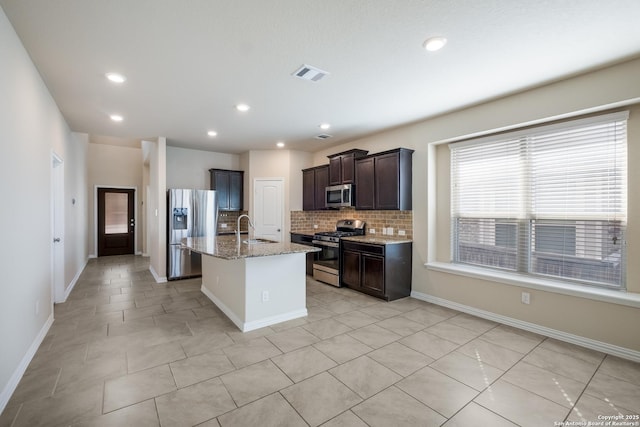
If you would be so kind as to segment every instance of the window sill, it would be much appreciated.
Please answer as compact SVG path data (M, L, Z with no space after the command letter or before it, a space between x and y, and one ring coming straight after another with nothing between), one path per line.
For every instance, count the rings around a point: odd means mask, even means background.
M470 266L459 265L441 262L431 262L425 264L426 268L430 270L448 273L520 287L573 296L637 308L640 308L640 294L622 291L594 288L540 278L529 277L511 273L496 271L488 271L483 269Z

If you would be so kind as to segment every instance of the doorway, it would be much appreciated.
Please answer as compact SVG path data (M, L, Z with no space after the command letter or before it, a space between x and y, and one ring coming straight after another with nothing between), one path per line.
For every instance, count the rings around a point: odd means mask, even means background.
M254 205L254 214L255 236L279 242L283 241L283 210L284 212L283 197L284 179L280 178L259 178L254 180L254 192L255 196Z
M97 234L97 256L103 256L134 254L135 244L135 189L111 188L97 188L98 211Z

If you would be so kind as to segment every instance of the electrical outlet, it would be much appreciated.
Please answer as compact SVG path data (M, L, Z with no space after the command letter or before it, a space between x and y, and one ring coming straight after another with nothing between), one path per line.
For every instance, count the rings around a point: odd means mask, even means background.
M400 236L404 236L406 235L406 231L404 230L398 230L398 235Z
M38 316L40 311L40 302L38 299L35 304L35 315Z
M269 291L262 291L262 302L268 302L269 300Z
M313 227L313 229L318 229L318 225L316 224L314 224Z
M372 228L369 229L369 234L376 234L376 229Z
M521 302L524 304L530 304L530 293L526 292L522 292L521 298Z
M221 223L220 226L222 228L227 228L228 226L228 224L226 223Z

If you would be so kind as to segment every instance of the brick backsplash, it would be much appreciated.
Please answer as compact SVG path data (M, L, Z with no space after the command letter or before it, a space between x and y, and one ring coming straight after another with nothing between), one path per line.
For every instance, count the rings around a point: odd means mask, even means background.
M335 229L336 222L341 219L358 219L366 222L366 233L369 234L369 229L372 228L376 230L376 234L381 234L383 228L393 227L395 236L399 230L405 230L407 238L412 239L412 211L393 211L395 210L374 211L356 210L352 208L345 208L338 210L316 211L291 211L291 232L313 230L314 225L318 226L317 231L323 231Z
M247 211L219 211L218 215L217 232L222 233L235 232L236 230L238 217L243 214L247 214ZM241 219L241 231L247 231L248 227L248 223L246 218ZM223 224L227 224L226 228L223 228Z

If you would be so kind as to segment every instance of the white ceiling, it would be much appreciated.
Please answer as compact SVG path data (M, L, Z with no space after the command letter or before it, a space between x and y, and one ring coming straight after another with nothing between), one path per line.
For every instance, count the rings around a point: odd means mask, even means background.
M1 4L73 131L119 138L167 137L169 145L237 154L252 149L273 149L279 139L292 149L315 151L385 129L450 111L640 55L640 0L150 0L0 0ZM312 65L332 73L317 84L290 76L302 64ZM449 42L440 52L428 53L421 47L426 37L444 35ZM119 87L105 80L105 73L113 71L125 74L128 80ZM238 113L233 107L242 101L252 106L248 113ZM124 121L116 124L108 118L111 113L122 113ZM335 137L322 141L313 137L326 132ZM327 121L333 126L325 132L317 125ZM205 133L214 128L219 136L210 139Z

